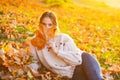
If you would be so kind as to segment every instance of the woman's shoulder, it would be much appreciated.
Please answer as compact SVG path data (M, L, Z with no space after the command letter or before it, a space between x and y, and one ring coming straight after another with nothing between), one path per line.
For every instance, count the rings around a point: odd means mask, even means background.
M68 34L64 33L60 33L55 36L56 37L66 37L66 38L70 37Z
M60 41L62 40L63 41L69 41L67 40L71 41L72 39L69 35L64 33L62 33L55 35L55 37L51 40L53 41L57 41L55 40Z

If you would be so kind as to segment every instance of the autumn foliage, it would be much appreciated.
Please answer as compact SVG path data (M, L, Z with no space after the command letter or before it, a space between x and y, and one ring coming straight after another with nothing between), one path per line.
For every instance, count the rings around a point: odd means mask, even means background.
M52 0L52 1L48 0L44 1L44 0L1 0L0 3L0 79L5 80L69 80L68 78L58 75L54 74L45 68L44 67L40 69L40 75L39 77L35 77L32 73L28 65L33 62L33 59L30 55L29 46L28 44L31 40L32 44L34 45L41 49L44 47L45 42L45 38L37 31L36 30L38 29L39 17L43 12L47 10L51 10L55 12L58 17L58 21L61 32L67 33L68 34L73 38L77 45L81 50L84 50L92 54L97 57L97 58L100 63L103 75L105 79L106 80L119 80L120 78L120 43L119 45L120 39L120 9L118 8L113 8L106 5L102 3L93 2L91 2L95 0L71 0L71 2L67 0L62 1L60 0L56 1ZM37 36L32 39L32 41L31 38L35 35ZM73 2L76 1L75 3Z

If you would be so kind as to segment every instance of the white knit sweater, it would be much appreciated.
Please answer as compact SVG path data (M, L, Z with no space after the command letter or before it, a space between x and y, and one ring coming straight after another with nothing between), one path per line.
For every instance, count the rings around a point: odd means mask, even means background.
M80 65L82 62L81 54L84 52L82 51L78 48L77 47L74 42L72 38L69 36L65 34L60 34L58 35L57 35L52 39L50 41L52 49L47 47L45 44L45 47L41 50L37 50L37 48L32 45L30 45L30 50L35 60L36 60L35 63L32 64L31 65L31 66L33 69L37 68L35 69L39 68L34 66L37 65L39 65L36 62L40 60L43 65L50 70L55 73L63 76L67 76L68 78L72 78L73 73L76 65ZM36 53L37 51L38 56L37 58ZM53 49L54 51L51 50ZM39 57L39 60L38 59Z

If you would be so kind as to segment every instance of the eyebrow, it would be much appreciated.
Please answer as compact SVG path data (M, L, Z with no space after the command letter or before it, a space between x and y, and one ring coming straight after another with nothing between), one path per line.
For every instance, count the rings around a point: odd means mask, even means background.
M42 24L47 25L47 23L41 22ZM52 23L48 23L48 25L52 25Z

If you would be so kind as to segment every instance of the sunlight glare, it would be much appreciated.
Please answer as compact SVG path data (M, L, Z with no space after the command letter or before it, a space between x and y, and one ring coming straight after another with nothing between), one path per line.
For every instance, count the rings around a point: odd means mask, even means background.
M103 2L107 5L112 7L116 7L120 8L120 0L97 0L95 1Z

